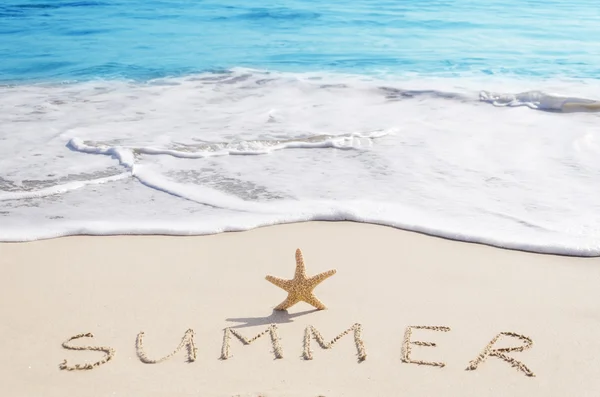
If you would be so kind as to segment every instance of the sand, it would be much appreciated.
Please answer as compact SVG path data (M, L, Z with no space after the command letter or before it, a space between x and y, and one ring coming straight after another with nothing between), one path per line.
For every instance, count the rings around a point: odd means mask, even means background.
M338 222L282 225L246 232L194 237L139 236L73 237L18 244L0 244L0 396L147 396L481 396L599 396L600 388L600 260L532 254L446 240L379 226ZM296 248L302 248L308 276L334 269L338 272L320 284L313 292L328 308L319 312L302 301L285 312L272 311L288 294L264 279L266 275L290 279L294 276ZM92 346L97 350L75 350L64 348Z

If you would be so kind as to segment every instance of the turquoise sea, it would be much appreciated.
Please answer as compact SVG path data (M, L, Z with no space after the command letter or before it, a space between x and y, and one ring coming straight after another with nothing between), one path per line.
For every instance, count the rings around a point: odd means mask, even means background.
M451 238L525 250L587 256L600 256L600 89L600 6L593 0L501 1L343 1L126 0L83 1L5 0L0 6L0 241L20 241L76 234L166 233L175 235L216 233L273 224L311 220L348 220L381 224Z
M6 0L0 7L0 75L3 82L44 81L77 81L102 78L132 79L137 81L242 67L293 72L322 71L369 74L406 74L460 77L465 74L497 76L599 78L600 72L600 51L598 43L600 8L595 0L469 1L388 1L360 0L349 3L345 1L240 1L134 0L78 1Z

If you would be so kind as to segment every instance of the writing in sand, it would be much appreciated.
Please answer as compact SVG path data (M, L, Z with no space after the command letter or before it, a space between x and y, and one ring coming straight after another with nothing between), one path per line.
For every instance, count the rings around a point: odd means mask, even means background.
M295 254L296 260L295 278L287 280L267 275L266 280L287 291L288 297L274 310L285 310L301 301L307 302L322 311L326 306L312 293L316 286L336 273L335 269L309 277L306 273L306 268L301 250L297 249ZM533 377L534 373L523 363L507 354L530 349L533 343L529 337L512 332L499 332L468 365L467 370L475 370L491 356L509 364L525 375ZM328 342L314 326L310 325L304 329L302 359L313 360L311 345L313 339L324 349L330 349L343 337L352 333L359 363L367 360L367 351L362 334L363 328L361 324L356 323ZM232 328L225 328L224 332L220 358L225 361L231 357L231 339L236 338L245 346L268 334L270 338L275 360L284 358L282 343L276 324L271 324L267 329L249 338ZM451 328L444 326L434 326L421 325L406 327L402 346L401 359L402 363L443 367L446 363L420 360L412 356L412 347L436 347L434 342L414 340L412 334L414 330L439 332L449 332ZM169 359L185 348L188 361L195 362L198 350L194 339L196 334L189 328L174 351L165 357L155 359L148 357L144 344L144 331L137 334L136 345L137 354L141 362L148 364L156 364ZM71 342L77 339L94 337L91 333L74 335L61 345L66 349L73 350L87 350L103 352L105 357L93 363L77 364L71 365L65 360L60 364L60 368L66 370L90 370L107 363L115 357L115 350L110 347L84 346L73 345ZM511 337L517 345L512 347L496 347L497 342Z
M489 358L497 358L507 363L525 375L531 377L536 376L524 363L510 356L510 353L521 352L531 348L533 343L532 338L513 332L500 332L482 349L479 355L469 362L465 370L476 370ZM340 339L349 334L353 334L357 357L359 363L367 360L367 350L363 337L363 326L357 322L328 342L315 327L310 325L305 328L303 338L301 359L312 360L313 356L311 341L315 340L322 349L331 349ZM244 345L248 345L262 337L268 335L271 341L272 353L276 359L284 359L283 343L278 334L278 328L276 324L272 324L261 332L249 338L233 328L224 328L220 360L227 360L231 358L232 340L237 339ZM413 331L451 332L451 328L444 326L415 325L406 327L404 334L401 355L401 363L443 367L447 364L441 362L420 360L413 356L413 347L435 347L437 343L413 339ZM196 346L194 329L188 329L183 336L179 344L171 354L161 358L152 358L147 354L144 339L144 331L138 334L136 340L136 347L137 355L141 362L147 364L155 364L163 362L171 358L183 350L189 362L194 362L197 358L198 350ZM71 364L65 360L60 364L60 369L67 370L91 370L107 363L115 358L115 349L107 347L74 344L73 341L83 338L93 338L92 333L82 333L67 339L62 345L66 350L93 351L103 352L104 356L96 362L80 364ZM515 344L510 347L495 347L501 339L512 339Z

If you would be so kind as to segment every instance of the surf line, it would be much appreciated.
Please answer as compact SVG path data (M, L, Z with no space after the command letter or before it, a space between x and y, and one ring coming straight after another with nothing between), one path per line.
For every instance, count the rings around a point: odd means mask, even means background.
M495 357L507 363L528 377L535 377L534 373L522 362L507 354L515 352L522 352L531 348L533 344L532 339L524 335L513 332L499 332L474 359L470 361L465 370L470 371L477 370L489 357ZM364 362L367 358L367 352L363 337L363 328L360 323L356 323L327 342L315 326L309 325L304 330L301 359L308 360L313 360L312 339L323 349L331 349L341 338L353 333L357 359L359 363ZM220 360L225 361L232 357L232 341L236 339L244 345L249 345L264 336L269 335L273 354L276 359L284 359L284 353L283 348L276 324L271 324L266 329L251 337L247 337L234 328L224 328ZM413 347L437 347L435 342L413 339L413 332L418 331L451 332L450 326L412 325L405 329L401 351L401 362L407 364L425 365L442 368L446 366L445 362L433 361L426 361L413 357ZM136 352L140 361L145 364L157 364L170 359L183 350L189 363L196 361L198 354L195 338L195 333L193 329L188 329L184 334L178 346L169 354L160 358L152 358L146 353L145 340L145 332L140 332L136 338ZM92 370L108 363L114 359L116 351L111 347L84 345L73 345L72 341L83 338L94 338L93 333L81 333L67 339L62 345L63 349L78 351L92 351L103 352L104 356L99 360L92 363L70 364L66 359L58 366L62 370L74 371L83 370ZM500 340L504 340L503 346L507 346L506 339L512 339L515 344L509 347L495 347Z
M386 130L378 130L337 135L324 134L310 137L284 140L262 140L244 141L229 143L224 142L208 143L195 147L191 150L164 149L149 147L132 147L116 145L112 146L105 143L85 141L76 137L69 140L67 147L74 151L89 154L110 156L118 161L120 166L124 167L128 172L119 175L120 180L126 177L133 177L146 187L177 197L201 204L217 208L222 208L245 212L247 211L269 213L273 213L273 206L266 206L259 203L250 202L210 189L203 188L199 186L192 188L186 185L171 181L154 171L149 166L141 164L138 160L143 155L165 155L183 159L200 159L220 156L239 155L264 155L278 150L295 149L324 149L355 150L362 145L359 141L364 139L370 143L374 140L396 132L396 127ZM287 210L279 212L287 213ZM210 194L205 193L210 190Z

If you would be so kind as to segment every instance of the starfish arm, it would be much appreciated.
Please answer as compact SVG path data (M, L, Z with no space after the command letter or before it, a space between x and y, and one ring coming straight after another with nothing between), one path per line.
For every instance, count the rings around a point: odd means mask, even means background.
M306 277L305 267L302 253L300 249L296 249L296 264L295 279L305 279Z
M300 299L294 294L289 294L287 298L280 304L276 307L275 306L275 310L285 310L292 306L300 301Z
M266 279L266 280L279 287L287 291L288 291L288 289L289 281L276 277L268 275L267 274Z
M309 282L311 286L315 287L323 281L337 273L335 269L334 270L330 270L319 274L314 276L309 279Z
M316 298L312 293L302 298L302 300L320 310L322 310L326 309L326 306L317 298Z

